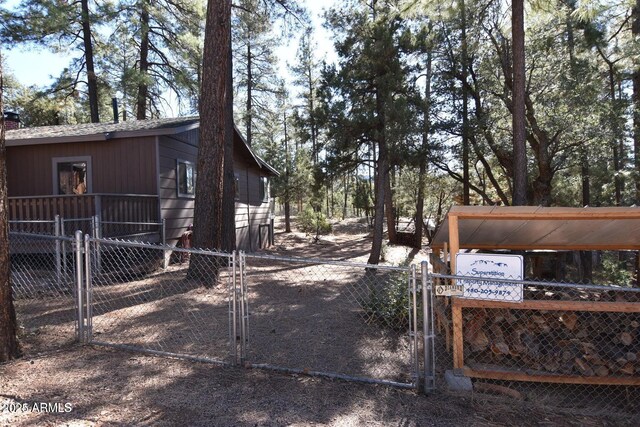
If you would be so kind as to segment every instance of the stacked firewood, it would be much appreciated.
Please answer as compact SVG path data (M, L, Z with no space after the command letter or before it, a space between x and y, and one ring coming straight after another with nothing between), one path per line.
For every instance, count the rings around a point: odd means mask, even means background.
M464 360L466 366L479 365L489 365L509 370L518 370L533 374L553 374L607 377L640 375L640 313L554 311L474 308L464 308L463 313Z

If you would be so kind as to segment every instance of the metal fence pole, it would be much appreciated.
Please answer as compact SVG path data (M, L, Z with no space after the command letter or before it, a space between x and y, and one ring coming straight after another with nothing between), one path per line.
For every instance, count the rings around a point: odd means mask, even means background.
M163 246L166 246L166 219L162 217L161 224L161 242ZM171 251L167 250L166 249L163 253L163 267L165 270L168 268Z
M240 285L241 305L240 309L241 325L241 347L240 362L243 363L246 359L246 349L248 342L248 321L247 317L248 313L248 305L245 278L246 269L245 258L245 253L240 250Z
M230 287L231 297L231 301L230 322L231 326L230 337L230 343L233 359L233 364L238 364L237 331L237 321L238 323L237 313L237 251L232 251L232 282Z
M100 219L98 215L92 216L92 233L94 239L99 239L102 237ZM101 250L100 243L96 241L95 246L95 269L97 274L100 274L101 270Z
M89 234L84 236L85 270L85 290L86 294L85 298L86 310L86 342L88 343L92 341L93 334L92 333L92 322L93 318L92 313L92 309L93 291L92 286L93 278L91 272L91 257L90 238Z
M435 369L434 346L433 314L432 283L432 279L429 273L429 265L427 261L422 261L421 265L423 309L423 341L424 363L424 392L428 393L435 390Z
M413 353L415 374L416 388L419 388L421 383L420 372L419 350L418 347L418 327L417 304L417 292L416 267L413 263L410 268L411 298L412 314L411 312L412 334L411 341L413 348Z
M75 253L76 275L75 279L76 283L76 295L78 332L78 341L82 343L85 342L84 324L83 285L83 242L82 231L79 230L75 232L75 238L74 247Z
M56 279L58 287L60 287L62 280L62 267L61 246L61 242L59 238L61 235L61 224L59 215L55 215L54 222L54 234L56 238L55 243L55 259L56 275Z

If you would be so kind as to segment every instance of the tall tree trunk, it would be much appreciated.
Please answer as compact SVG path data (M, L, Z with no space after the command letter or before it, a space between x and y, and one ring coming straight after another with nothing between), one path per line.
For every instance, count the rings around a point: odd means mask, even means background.
M636 63L636 65L632 75L633 89L633 93L632 97L633 103L633 135L634 147L635 181L635 204L640 207L640 63ZM637 0L633 10L632 34L636 39L640 39L640 0Z
M344 189L343 204L343 209L342 220L346 219L347 213L348 193L348 180L347 182L349 175L345 172L343 175L343 185Z
M633 83L633 93L632 97L633 103L633 134L634 148L635 182L635 204L640 207L640 64L636 63L636 67L633 71L632 79ZM640 0L636 0L633 10L632 35L637 39L640 39ZM640 288L640 251L637 251L635 260L636 278L636 286Z
M373 235L372 247L368 261L369 264L378 264L380 260L382 252L384 213L386 186L385 181L388 175L388 157L385 133L386 120L385 119L385 103L378 87L375 94L376 100L377 128L378 138L378 154L375 183L375 217Z
M252 102L253 76L252 69L252 57L251 44L249 41L247 44L247 88L246 111L245 123L246 129L246 140L248 145L251 146L252 144L252 115L253 117Z
M98 93L97 78L94 66L94 59L90 23L88 0L81 0L82 18L82 25L83 37L87 75L88 91L91 123L99 123L98 98Z
M427 51L426 68L425 97L423 105L423 116L422 145L419 154L419 173L417 198L416 205L415 228L414 242L415 247L420 248L422 243L424 224L424 190L427 167L427 156L429 136L431 129L430 115L431 109L431 90L432 68L432 53Z
M463 205L470 205L470 187L469 164L469 135L468 100L468 50L466 28L467 26L465 2L462 0L460 4L461 10L462 31L461 38L461 42L462 58L461 62L462 70L462 98L463 103L462 122L462 142L463 154L462 158L463 168Z
M621 206L622 202L622 188L621 165L621 155L619 141L622 137L621 133L617 124L617 113L615 87L615 77L614 64L606 59L609 70L609 82L611 111L610 115L611 125L613 133L613 139L611 142L611 146L613 158L615 202L615 206Z
M228 116L226 115L228 70L229 64L231 0L209 0L207 9L203 61L203 75L201 91L200 116L200 138L197 165L197 176L194 215L194 246L198 248L221 249L224 219L224 188L225 130ZM205 259L199 256L192 256L190 266L190 274L206 278L216 272Z
M147 116L148 82L148 73L149 63L148 59L149 51L149 26L150 20L147 0L143 0L142 7L140 12L141 28L140 55L139 58L139 79L137 99L137 105L136 118L139 120L145 120Z
M6 158L4 111L2 102L3 98L2 59L0 55L0 363L19 357L20 351L16 335L17 328L16 315L13 302L12 289L10 278L10 261L8 227L8 212Z
M393 194L392 192L391 177L388 169L385 174L384 182L385 186L385 211L387 224L388 236L389 243L393 244L397 244L396 219L395 211L393 204Z
M284 128L285 158L285 186L284 203L285 225L285 233L291 233L290 208L291 201L290 180L290 173L291 165L290 156L288 135L287 128L287 122L286 113L285 111L283 120Z
M226 88L225 97L225 104L224 155L223 212L222 237L221 249L226 252L231 252L236 249L235 205L236 180L233 162L234 154L234 138L233 99L233 64L231 42L231 34L229 34L229 41Z
M526 146L525 101L525 54L524 11L524 0L512 0L512 49L513 71L513 109L512 113L513 125L513 146L514 176L513 205L527 205L527 171Z

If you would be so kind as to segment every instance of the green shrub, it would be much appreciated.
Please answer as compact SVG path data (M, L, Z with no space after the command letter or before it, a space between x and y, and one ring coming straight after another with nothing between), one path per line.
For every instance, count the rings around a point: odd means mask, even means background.
M386 281L381 277L375 277L375 273L367 272L372 275L364 279L366 283L370 284L368 298L361 302L363 308L371 318L369 319L384 328L396 331L403 331L408 329L411 316L411 305L409 287L409 280L405 274L392 273ZM421 294L418 290L417 298L418 304L421 300ZM419 321L421 317L421 310L418 310ZM383 286L375 286L375 284L381 285ZM406 261L405 265L409 265Z
M304 232L309 233L327 234L331 231L332 227L322 212L315 212L311 207L307 207L297 218L297 224L299 229Z

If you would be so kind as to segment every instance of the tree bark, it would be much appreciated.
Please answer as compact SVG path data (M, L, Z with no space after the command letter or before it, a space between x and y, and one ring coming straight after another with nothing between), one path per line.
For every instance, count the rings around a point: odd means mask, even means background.
M288 136L287 128L287 124L286 111L283 118L284 130L285 156L285 186L284 203L285 225L285 233L291 233L290 208L291 203L290 178L291 161L290 156Z
M226 252L231 252L236 249L235 205L235 197L236 187L234 165L233 166L235 128L233 114L233 64L231 42L231 34L229 34L229 45L227 62L227 76L225 97L226 107L225 105L224 154L224 175L222 240L221 249Z
M194 215L194 247L218 250L222 249L222 242L224 218L224 208L225 140L227 117L226 110L230 39L230 24L231 4L230 0L209 0L207 9L203 61L203 75L201 91L200 118L200 138L197 165L197 176ZM217 272L211 270L210 263L198 256L192 256L189 272L201 277L207 277ZM226 202L233 204L232 199Z
M85 59L87 75L87 79L89 102L91 122L94 123L99 123L98 96L98 92L97 77L95 71L92 39L90 26L90 22L88 0L81 0L83 41L85 53Z
M13 302L12 289L10 278L10 261L8 227L8 210L5 137L5 127L2 101L3 97L2 60L0 56L0 362L4 362L16 358L20 356L20 350L16 335L17 327L16 315Z
M467 24L466 15L466 9L464 0L460 3L461 10L462 32L461 36L462 64L462 98L463 103L462 122L462 143L463 153L462 157L463 169L463 205L470 205L470 187L469 164L469 131L468 108L468 53L466 29Z
M248 145L251 146L252 144L252 117L253 113L252 94L253 84L252 61L252 56L251 45L250 40L247 44L247 88L246 111L245 121L246 133L246 140Z
M397 239L395 211L393 205L393 196L391 183L391 179L390 174L388 169L385 173L384 183L385 187L385 211L387 224L388 236L389 243L393 244L397 244Z
M148 8L148 3L144 0L142 6L140 14L141 26L140 54L139 59L139 79L137 99L137 105L136 118L139 120L145 120L147 112L148 86L148 69L149 65L148 61L149 47L149 24L150 20Z
M385 134L385 103L378 87L375 94L376 104L378 143L378 155L375 182L375 190L376 194L375 201L375 220L374 225L372 247L368 261L369 264L378 264L381 258L382 250L383 231L386 181L388 174L388 157Z
M524 0L513 0L512 5L512 49L513 71L513 109L512 113L513 125L513 142L514 148L513 152L514 176L513 205L527 205L527 175L526 142L525 99L525 47L524 40L525 36L524 29Z
M640 63L636 63L636 67L633 71L632 79L633 83L633 93L632 97L633 103L633 130L634 152L634 161L636 174L635 177L635 204L640 207ZM632 35L637 39L640 38L640 0L636 0L633 10ZM640 275L640 271L638 271L638 275Z

